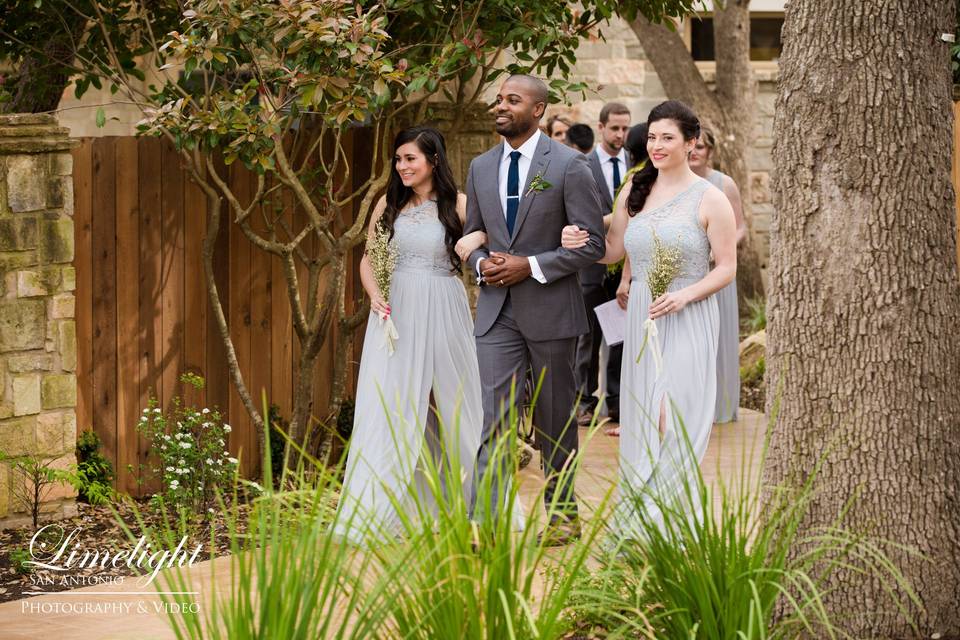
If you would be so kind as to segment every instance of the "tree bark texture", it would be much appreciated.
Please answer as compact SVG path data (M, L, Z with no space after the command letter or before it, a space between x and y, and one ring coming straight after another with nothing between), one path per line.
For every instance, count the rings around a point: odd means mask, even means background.
M951 123L951 74L947 47L938 37L954 29L954 4L947 0L882 1L842 0L830 3L792 0L787 6L775 123L775 210L772 222L767 357L768 393L768 413L779 403L763 478L768 487L810 472L817 461L826 458L817 480L819 491L803 528L809 531L834 522L846 501L857 496L844 524L853 531L918 549L924 557L887 549L922 601L923 610L908 606L922 637L960 638L960 287L955 256L954 195L950 180ZM835 618L856 638L918 638L876 579L841 570L825 603Z
M752 226L749 171L747 153L751 140L755 109L756 84L749 59L749 0L728 0L723 8L714 13L714 23L716 59L716 78L715 89L710 88L700 73L690 53L677 32L662 25L652 24L640 15L630 24L659 77L667 96L691 104L703 124L712 128L717 135L717 155L720 166L737 184L741 192L744 216L748 227L747 235L738 248L738 295L741 309L745 308L744 300L764 295L759 258L750 233Z

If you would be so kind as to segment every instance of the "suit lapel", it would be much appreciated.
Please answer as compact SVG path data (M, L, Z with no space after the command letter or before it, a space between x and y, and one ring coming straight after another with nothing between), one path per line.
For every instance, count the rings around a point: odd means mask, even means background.
M543 177L549 164L549 155L551 144L551 140L548 136L541 134L529 168L523 188L520 193L521 199L513 234L510 239L511 246L516 238L538 192L530 190L530 185L535 176L539 175Z
M500 168L504 142L501 142L488 157L488 162L482 174L483 178L479 182L480 186L491 184L487 175L492 177L492 188L484 188L481 197L485 197L488 201L484 210L490 210L494 215L493 227L490 226L490 220L486 220L487 228L491 231L495 228L501 237L505 239L505 243L509 241L509 234L507 229L505 215L501 201L499 188Z
M602 169L599 157L595 149L589 154L590 166L602 200L602 203L607 211L611 210L613 206L613 202L610 196Z

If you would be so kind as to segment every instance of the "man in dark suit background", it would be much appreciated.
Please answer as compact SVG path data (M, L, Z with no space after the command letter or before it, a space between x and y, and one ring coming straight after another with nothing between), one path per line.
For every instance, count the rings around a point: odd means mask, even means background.
M593 264L580 271L581 289L589 319L589 331L579 338L577 348L577 361L575 370L578 388L581 394L578 423L582 426L590 423L598 403L595 394L598 388L599 356L602 334L594 308L614 298L616 286L610 291L607 267L601 264ZM612 212L615 197L623 178L630 166L630 160L624 146L631 120L631 113L625 105L614 101L603 106L600 113L598 128L601 143L587 155L591 170L598 187L605 214ZM622 357L622 345L610 346L610 355L606 369L606 405L608 417L615 422L619 422L619 386ZM613 278L619 284L619 275Z

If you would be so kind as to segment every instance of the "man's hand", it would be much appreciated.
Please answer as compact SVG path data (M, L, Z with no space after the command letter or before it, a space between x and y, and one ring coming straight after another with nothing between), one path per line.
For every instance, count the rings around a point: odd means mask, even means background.
M483 277L487 285L501 287L508 287L518 283L531 276L531 270L528 258L499 252L490 252L490 259L486 259L481 263Z

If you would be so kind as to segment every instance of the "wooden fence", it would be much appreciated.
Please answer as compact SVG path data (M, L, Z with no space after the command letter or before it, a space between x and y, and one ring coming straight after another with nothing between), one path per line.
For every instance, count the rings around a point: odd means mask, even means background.
M156 139L86 138L74 153L76 308L78 355L78 430L94 428L117 471L117 488L135 495L156 485L138 485L139 467L147 462L147 443L134 427L151 394L167 409L174 397L184 395L190 402L220 408L233 428L228 447L234 456L242 455L244 473L252 472L258 459L256 432L238 394L230 384L223 344L211 313L201 263L201 245L206 233L206 201L200 189L190 181L173 146ZM255 248L226 215L216 246L216 281L241 370L258 407L261 390L290 417L299 347L292 325L280 260ZM325 407L332 369L333 347L329 340L317 363L314 387L314 411ZM229 168L229 184L246 202L255 192L255 178L236 163ZM199 372L208 383L204 392L197 395L178 381L181 373ZM357 283L352 268L347 276L348 300L352 299ZM347 145L348 154L365 143L357 135Z

